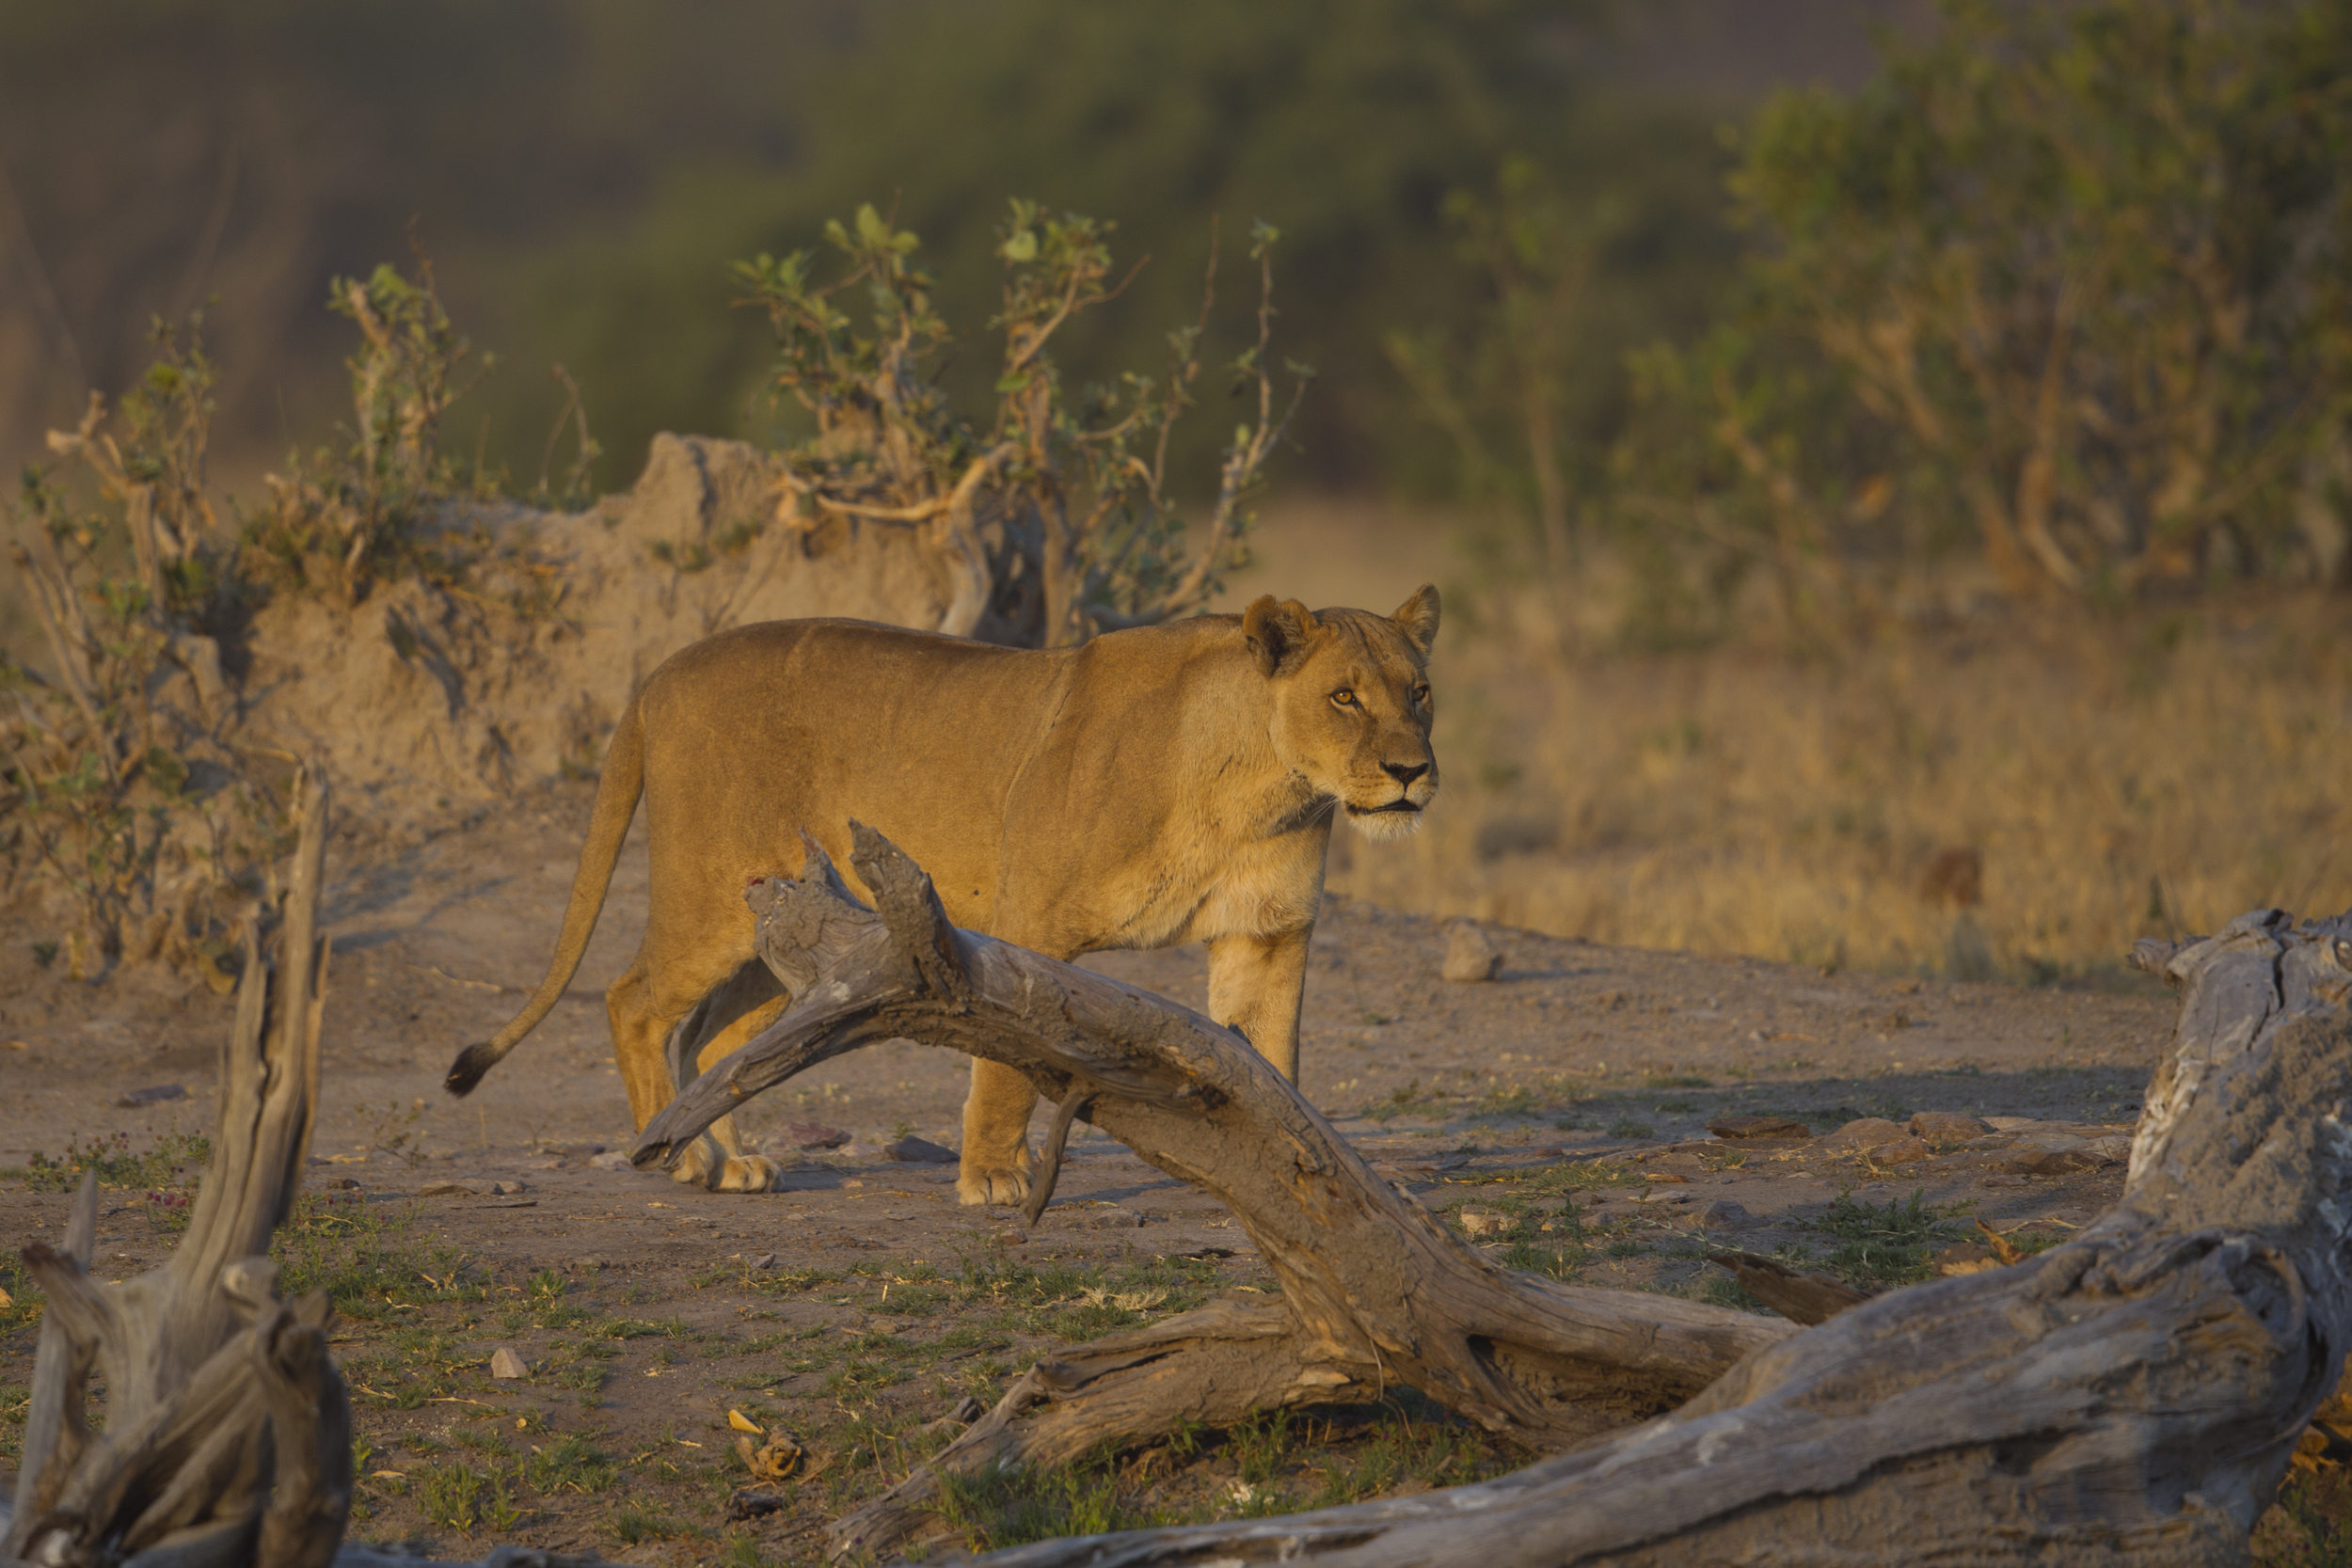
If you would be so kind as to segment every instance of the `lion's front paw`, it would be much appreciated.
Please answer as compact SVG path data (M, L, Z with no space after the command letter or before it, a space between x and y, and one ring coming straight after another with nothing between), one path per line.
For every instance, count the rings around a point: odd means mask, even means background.
M990 1204L1019 1206L1027 1200L1030 1192L1028 1162L1025 1159L1015 1165L988 1165L966 1163L959 1172L957 1189L960 1201L968 1206Z
M740 1155L727 1157L723 1164L714 1190L721 1192L764 1193L772 1189L780 1173L778 1165L764 1157L753 1155Z
M707 1135L697 1138L688 1148L672 1173L676 1181L725 1193L766 1192L772 1188L780 1169L771 1162L760 1156L727 1153L715 1138Z

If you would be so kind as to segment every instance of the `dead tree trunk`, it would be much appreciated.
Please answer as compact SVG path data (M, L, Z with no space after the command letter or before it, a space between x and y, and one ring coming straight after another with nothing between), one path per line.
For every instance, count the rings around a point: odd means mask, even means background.
M1108 1441L1144 1440L1188 1419L1226 1424L1272 1406L1375 1400L1390 1386L1408 1385L1492 1431L1551 1449L1676 1408L1748 1354L1793 1334L1793 1324L1682 1300L1558 1284L1495 1267L1390 1185L1241 1037L1171 1003L1085 970L951 927L922 870L878 833L854 825L855 864L878 909L856 903L813 843L800 880L768 879L752 889L761 957L796 1001L771 1027L694 1082L645 1130L632 1155L641 1164L665 1159L741 1101L820 1061L875 1040L909 1036L1009 1064L1066 1109L1073 1105L1149 1163L1221 1198L1241 1220L1282 1287L1279 1301L1220 1304L1073 1350L1027 1372L992 1412L923 1470L835 1526L834 1549L880 1551L905 1538L937 1493L937 1471L1063 1461Z
M35 1243L22 1253L46 1297L14 1509L0 1512L0 1561L22 1560L56 1568L136 1563L148 1568L260 1564L267 1568L322 1568L337 1554L351 1493L350 1419L344 1390L326 1349L329 1307L324 1291L281 1302L266 1251L299 1186L317 1093L319 1014L327 945L315 930L326 830L326 791L313 776L300 797L300 842L274 965L263 961L250 925L233 1033L224 1055L214 1152L184 1236L167 1264L112 1290L87 1277L98 1210L94 1173L83 1182L61 1251ZM104 1382L106 1423L94 1434L85 1417L92 1371Z
M1314 1560L1356 1567L1474 1560L1486 1565L1811 1563L2214 1564L2245 1561L2248 1534L2352 1347L2352 915L2295 929L2278 911L2259 911L2192 945L2144 944L2137 961L2169 977L2184 994L2172 1049L2149 1088L2122 1203L2070 1244L2009 1268L1921 1285L1872 1300L1753 1356L1674 1415L1482 1485L1278 1519L1038 1544L989 1559L1027 1568Z

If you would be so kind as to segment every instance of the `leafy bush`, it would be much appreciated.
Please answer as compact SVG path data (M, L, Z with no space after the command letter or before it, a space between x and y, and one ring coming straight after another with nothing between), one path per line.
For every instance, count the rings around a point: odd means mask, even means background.
M44 634L49 671L40 674L0 651L0 850L12 869L66 896L76 915L62 942L77 979L127 960L161 959L225 990L234 981L233 931L245 917L276 907L276 863L293 845L276 754L234 746L223 652L272 594L309 592L348 607L388 574L469 586L529 613L551 603L552 586L527 545L445 524L439 509L456 494L494 492L501 477L476 472L463 487L437 440L447 408L488 369L443 311L426 261L412 279L385 265L364 281L336 280L331 304L361 328L361 348L349 362L358 424L348 449L291 460L263 510L230 526L214 509L206 476L216 371L203 345L200 310L182 329L154 323L155 360L112 410L95 394L76 429L49 436L56 465L28 468L12 507L12 557ZM571 400L548 440L535 498L543 504L578 504L596 451L567 374L555 369ZM546 476L567 422L574 428L575 461L560 490ZM489 594L482 568L496 564L508 587Z
M110 420L97 394L75 431L51 433L50 448L93 482L96 505L77 498L52 468L29 468L14 503L11 556L35 607L53 670L44 679L0 652L0 689L9 700L0 718L0 850L70 899L79 915L65 941L77 977L123 958L161 958L228 985L233 921L267 890L262 864L291 842L272 795L216 766L208 733L226 716L218 643L211 634L237 614L234 561L206 496L205 472L215 371L201 345L199 316L185 334L156 323L157 357Z
M1200 540L1188 548L1168 480L1168 440L1201 375L1200 341L1216 298L1214 240L1200 321L1170 333L1171 360L1165 381L1128 372L1110 385L1068 388L1049 349L1073 318L1116 298L1108 223L1016 199L997 234L1005 277L995 327L1003 336L993 419L985 430L955 413L942 379L955 334L930 303L934 280L914 261L920 241L866 204L849 226L829 221L824 237L839 266L821 283L816 252L763 255L736 268L772 325L779 354L771 387L814 419L815 436L787 453L791 526L809 531L837 520L917 527L950 563L957 593L942 630L1051 647L1078 641L1100 630L1152 623L1200 609L1217 590L1220 573L1240 562L1249 519L1245 504L1291 421L1311 371L1292 363L1293 395L1278 408L1270 359L1275 230L1260 222L1249 240L1260 280L1257 342L1230 366L1236 393L1255 391L1255 407L1229 442ZM859 290L867 305L865 330L838 302Z
M2345 568L2346 419L2352 416L2352 105L2333 87L2352 63L2352 29L2341 7L2240 0L2114 0L2052 8L1952 1L1934 41L1903 53L1862 93L1784 92L1755 121L1732 190L1757 240L1747 310L1692 351L1651 351L1634 368L1646 416L1618 457L1629 523L1770 563L1795 615L1851 597L1844 562L1871 556L1914 559L1971 540L2008 590L2107 598L2249 577L2341 578Z

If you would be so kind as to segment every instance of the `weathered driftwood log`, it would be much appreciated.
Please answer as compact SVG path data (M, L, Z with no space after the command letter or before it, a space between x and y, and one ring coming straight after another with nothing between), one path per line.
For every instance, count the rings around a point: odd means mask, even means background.
M2149 1089L2121 1204L2068 1245L2008 1268L1930 1283L1874 1299L1754 1355L1675 1414L1486 1484L1277 1519L1037 1544L989 1559L1027 1568L1306 1560L1359 1565L1477 1561L1484 1565L1810 1563L2205 1564L2245 1561L2248 1533L2352 1346L2352 914L2294 930L2276 911L2260 911L2195 944L2144 947L2138 958L2184 991L2173 1046Z
M14 1508L0 1511L0 1558L37 1563L185 1568L256 1563L270 1568L319 1568L336 1556L352 1490L349 1405L326 1349L327 1303L324 1291L280 1302L267 1249L299 1186L318 1086L317 1028L327 945L315 929L326 827L326 790L313 780L302 793L299 849L274 965L263 962L250 925L232 1037L224 1054L215 1148L184 1236L167 1264L118 1287L103 1290L86 1275L96 1229L95 1173L83 1182L61 1251L35 1243L22 1253L46 1297ZM85 1417L92 1370L105 1385L105 1427L93 1433Z
M882 1550L905 1538L937 1491L937 1467L968 1473L1004 1463L1058 1463L1109 1441L1141 1441L1188 1419L1225 1424L1274 1406L1370 1400L1405 1384L1499 1433L1550 1449L1675 1408L1749 1353L1795 1332L1789 1323L1673 1298L1569 1286L1495 1267L1388 1183L1240 1037L1177 1005L1102 975L951 927L924 872L876 832L855 826L853 864L876 906L860 905L813 843L801 879L763 880L751 891L762 958L794 1001L771 1027L690 1085L644 1131L631 1156L642 1164L672 1157L715 1118L807 1067L871 1041L908 1036L1010 1065L1066 1110L1087 1102L1087 1117L1153 1165L1221 1198L1239 1218L1282 1287L1279 1300L1222 1303L1066 1353L1026 1373L991 1413L906 1482L836 1525L835 1549Z

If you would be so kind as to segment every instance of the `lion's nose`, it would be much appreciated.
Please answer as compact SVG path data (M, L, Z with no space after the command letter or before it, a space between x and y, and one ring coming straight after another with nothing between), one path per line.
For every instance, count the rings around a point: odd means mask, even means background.
M1395 779L1401 786L1407 786L1430 770L1430 765L1426 763L1410 765L1389 762L1385 762L1381 765L1384 772Z

